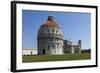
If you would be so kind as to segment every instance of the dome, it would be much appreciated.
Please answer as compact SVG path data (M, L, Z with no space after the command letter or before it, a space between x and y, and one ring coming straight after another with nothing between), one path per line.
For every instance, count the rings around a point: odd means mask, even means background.
M49 16L46 23L43 24L40 28L44 27L48 28L52 27L56 28L60 28L57 22L55 21L53 16Z

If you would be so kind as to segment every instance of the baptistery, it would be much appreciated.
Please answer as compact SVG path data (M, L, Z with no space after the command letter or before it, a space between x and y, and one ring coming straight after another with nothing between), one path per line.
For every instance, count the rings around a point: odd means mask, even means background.
M63 41L64 37L63 36L63 32L60 26L56 21L54 18L54 16L48 16L47 21L44 22L46 23L43 23L40 27L38 31L37 40L37 45L38 55L52 55L63 54Z

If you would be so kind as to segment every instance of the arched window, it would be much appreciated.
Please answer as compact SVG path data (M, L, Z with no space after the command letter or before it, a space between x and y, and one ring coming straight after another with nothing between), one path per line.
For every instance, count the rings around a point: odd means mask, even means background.
M49 34L49 30L48 28L48 32Z
M48 46L48 49L50 49L50 46Z
M53 40L53 38L51 38L51 43Z
M57 50L59 47L59 43L57 46Z
M58 30L55 32L58 33Z
M54 49L55 47L53 44L52 48Z
M53 27L52 32L53 34L55 30L55 29Z
M57 50L59 48L58 44L57 46Z

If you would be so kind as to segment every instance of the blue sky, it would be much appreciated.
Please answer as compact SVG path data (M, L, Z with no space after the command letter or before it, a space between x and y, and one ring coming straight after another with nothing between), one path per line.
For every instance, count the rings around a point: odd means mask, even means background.
M50 15L54 16L54 17L56 21L62 29L64 33L64 39L68 39L69 41L69 39L74 43L72 44L77 44L78 40L82 40L82 49L86 49L91 48L91 33L90 35L91 31L91 22L90 24L91 20L90 22L91 18L91 15L89 13L85 13L71 12L58 12L42 11L27 10L23 10L22 13L22 29L23 33L22 33L23 35L22 36L23 42L22 40L23 44L23 48L30 49L30 48L37 49L37 34L38 30L42 24L46 22L49 15L50 17Z

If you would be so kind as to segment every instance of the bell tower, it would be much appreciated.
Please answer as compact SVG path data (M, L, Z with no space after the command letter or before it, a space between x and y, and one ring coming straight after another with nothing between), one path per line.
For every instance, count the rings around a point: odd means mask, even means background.
M80 46L79 51L80 54L81 52L81 43L82 45L81 40L78 40L78 45Z

